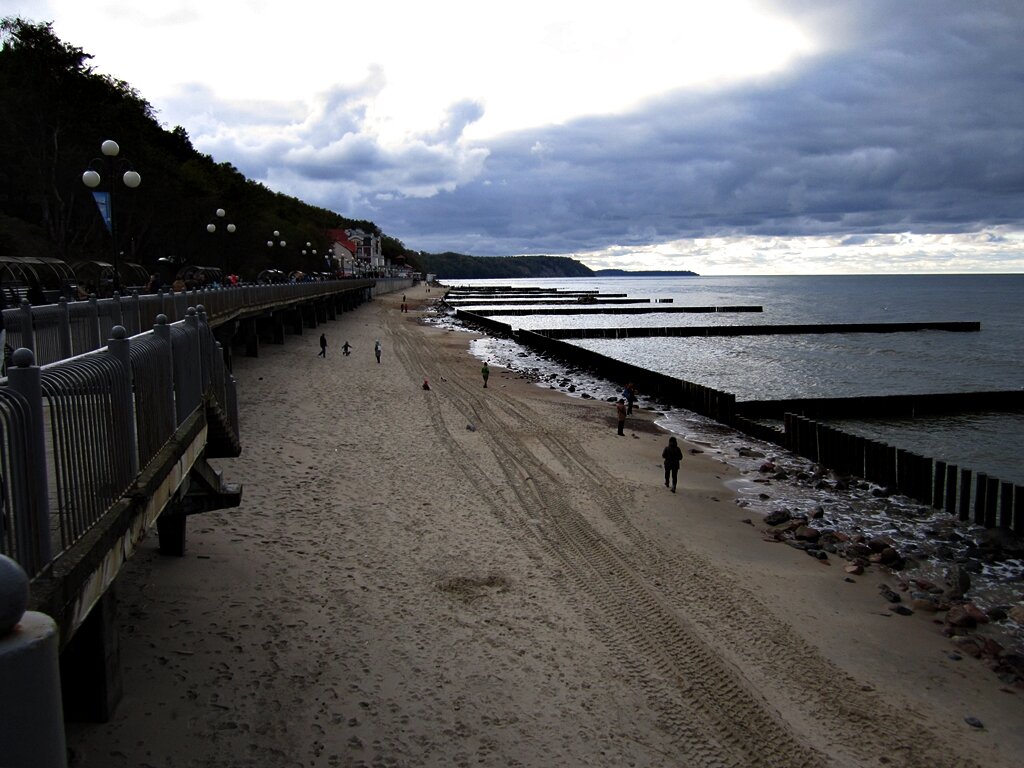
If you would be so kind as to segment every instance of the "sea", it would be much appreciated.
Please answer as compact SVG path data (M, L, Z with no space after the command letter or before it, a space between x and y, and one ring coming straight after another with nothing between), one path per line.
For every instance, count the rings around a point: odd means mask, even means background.
M759 312L497 315L493 319L524 329L923 322L979 321L978 332L922 331L901 333L609 339L574 339L569 342L631 364L735 394L738 400L1003 391L1024 389L1024 274L982 275L686 276L441 281L447 286L537 288L625 295L646 306L697 307L761 307ZM689 412L646 400L642 391L639 405L656 410L660 426L718 454L745 474L734 485L738 504L755 515L784 507L798 513L824 508L828 526L849 533L891 536L911 559L907 576L940 581L955 562L973 571L972 599L982 607L1024 605L1024 557L1002 555L995 559L974 557L984 532L903 497L879 498L873 488L850 488L840 494L796 484L775 483L768 489L756 469L767 457L797 474L814 469L804 460ZM963 414L923 419L832 421L844 429L1024 486L1024 412ZM520 372L539 384L564 391L567 396L606 399L617 396L626 382L609 381L536 354L510 339L486 336L470 345L474 356ZM1024 627L1008 621L1001 626L1007 640L1024 650ZM449 311L437 321L455 327L460 325Z

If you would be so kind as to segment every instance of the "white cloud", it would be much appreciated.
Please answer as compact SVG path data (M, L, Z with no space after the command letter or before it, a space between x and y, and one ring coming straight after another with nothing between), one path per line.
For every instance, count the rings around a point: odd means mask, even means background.
M745 274L749 275L953 273L1019 273L1024 255L1024 230L995 228L968 234L875 234L852 237L728 237L685 239L634 248L621 246L571 255L593 269L662 270L691 270L703 275Z

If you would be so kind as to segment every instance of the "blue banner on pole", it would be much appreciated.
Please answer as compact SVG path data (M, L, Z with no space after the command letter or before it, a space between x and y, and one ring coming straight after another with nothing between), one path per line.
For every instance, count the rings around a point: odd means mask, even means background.
M111 216L110 193L105 191L93 191L93 195L102 218L108 230L112 233Z

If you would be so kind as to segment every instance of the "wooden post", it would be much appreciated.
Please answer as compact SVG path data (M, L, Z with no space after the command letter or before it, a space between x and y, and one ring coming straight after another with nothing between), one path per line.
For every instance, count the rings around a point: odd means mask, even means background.
M987 483L987 475L979 471L975 477L975 499L973 515L973 523L980 525L984 525L985 519L986 497L988 484Z
M916 457L917 473L916 471L917 498L924 503L931 506L933 497L933 458L922 456L918 454Z
M972 478L972 471L966 467L960 470L959 501L959 512L958 516L961 521L967 521L970 517L971 486Z
M1017 485L1014 490L1014 500L1013 529L1016 534L1024 534L1024 486Z
M943 506L945 481L945 477L947 469L946 462L941 460L935 460L933 465L934 469L932 500L932 506L940 510Z
M950 514L955 514L957 510L957 484L958 466L950 464L946 468L945 504L944 509Z
M911 465L912 461L910 452L904 449L896 448L896 487L902 493L910 495L912 470Z
M997 528L999 487L1000 482L997 478L989 477L987 481L986 502L985 506L984 523L987 528Z
M1000 486L1000 499L999 522L999 527L1006 530L1012 530L1013 506L1013 484L1009 482L1002 482Z

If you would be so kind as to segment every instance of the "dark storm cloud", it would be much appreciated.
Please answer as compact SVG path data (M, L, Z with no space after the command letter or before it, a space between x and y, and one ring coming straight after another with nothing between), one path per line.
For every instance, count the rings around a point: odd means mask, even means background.
M519 133L487 144L489 155L481 177L430 198L395 197L375 214L409 241L440 243L457 250L464 241L488 253L563 252L597 249L611 243L640 244L691 236L832 234L876 232L965 232L991 225L1018 224L1024 205L1024 58L1018 50L1024 35L1024 7L1017 3L889 2L857 4L784 3L779 6L794 13L813 12L811 24L828 46L830 34L844 43L776 79L718 91L669 95L627 115L578 120L562 126Z
M481 117L484 108L473 100L452 105L437 127L399 146L382 144L367 121L367 106L384 85L379 71L358 87L326 93L314 112L297 115L291 104L258 115L250 105L237 105L230 118L240 125L269 126L266 141L239 140L229 131L212 132L198 146L272 186L353 217L372 219L409 245L426 250L456 250L484 255L536 252L565 253L707 236L858 235L895 232L960 233L1001 225L1019 226L1024 205L1024 76L1024 6L1019 2L920 0L845 2L781 0L772 4L818 40L822 49L783 73L727 88L681 91L652 100L629 114L578 119L561 125L528 130L471 145L459 140L466 127Z

